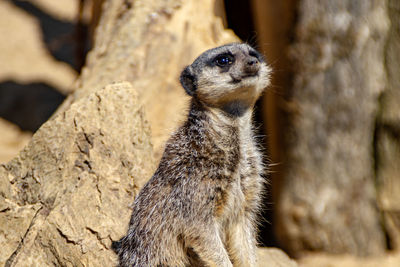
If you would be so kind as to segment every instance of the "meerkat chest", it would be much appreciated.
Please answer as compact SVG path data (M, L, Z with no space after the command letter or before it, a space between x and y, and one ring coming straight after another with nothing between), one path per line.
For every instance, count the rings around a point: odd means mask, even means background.
M260 153L253 142L253 141L245 140L247 141L242 147L242 160L240 161L239 174L240 187L241 191L244 196L244 200L243 204L244 208L258 204L252 202L258 201L258 199L262 189L262 178L260 174L263 172L262 167L262 162Z
M262 171L261 157L254 141L251 122L251 111L241 117L231 124L229 122L222 123L223 126L218 127L218 123L213 125L215 130L219 134L214 136L216 136L216 142L223 152L221 155L224 155L223 164L218 164L218 169L222 171L219 181L221 190L217 191L216 202L216 217L220 218L224 221L231 221L239 217L250 208L257 206L262 187L262 180L260 175ZM218 154L217 151L213 154Z
M233 222L238 218L242 216L242 214L248 211L256 211L260 198L262 187L262 178L260 175L262 172L261 156L253 143L244 143L246 142L240 144L240 159L235 172L231 176L231 183L226 193L226 202L224 208L223 216L228 223Z
M247 187L252 186L259 183L260 174L262 173L262 157L256 145L253 135L251 124L247 122L242 128L239 135L239 145L240 155L241 155L238 168L240 177L241 185L242 190L247 191Z

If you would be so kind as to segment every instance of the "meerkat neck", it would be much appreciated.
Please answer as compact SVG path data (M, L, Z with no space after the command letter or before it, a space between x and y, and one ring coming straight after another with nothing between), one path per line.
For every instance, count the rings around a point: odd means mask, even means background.
M191 105L191 111L190 111L193 115L196 114L196 117L203 116L209 120L214 127L219 128L223 128L227 126L238 127L236 128L242 129L251 127L252 119L253 105L249 105L244 103L239 102L233 103L232 102L222 107L211 107L206 105L193 97Z
M223 104L221 108L223 112L224 112L229 115L228 116L232 117L237 118L241 117L249 113L251 113L254 104L246 102L247 101L238 100L234 100L236 101L231 101Z

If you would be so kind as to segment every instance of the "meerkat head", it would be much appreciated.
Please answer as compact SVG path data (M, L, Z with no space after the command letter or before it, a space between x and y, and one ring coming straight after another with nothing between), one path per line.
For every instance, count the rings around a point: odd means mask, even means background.
M267 64L261 54L247 44L234 43L207 50L202 54L190 65L185 68L180 77L181 84L189 95L212 107L219 107L231 113L237 113L247 108L252 106L265 88L269 85L271 68Z

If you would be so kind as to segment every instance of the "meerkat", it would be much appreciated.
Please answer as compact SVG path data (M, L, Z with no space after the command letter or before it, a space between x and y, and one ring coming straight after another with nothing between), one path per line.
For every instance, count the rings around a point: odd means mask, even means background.
M119 257L119 266L213 266L217 267L240 266L256 266L256 226L264 180L265 167L253 133L252 114L255 103L265 88L269 85L271 69L259 52L246 44L234 43L207 50L181 72L180 81L182 86L191 97L190 110L186 121L169 139L157 170L136 197L127 235L112 245Z

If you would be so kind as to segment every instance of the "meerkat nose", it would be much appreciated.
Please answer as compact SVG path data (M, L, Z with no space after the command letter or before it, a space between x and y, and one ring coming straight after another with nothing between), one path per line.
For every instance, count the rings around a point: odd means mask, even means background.
M251 58L247 61L247 65L251 66L257 64L258 62L259 61L255 58Z
M259 62L257 58L252 57L247 60L247 64L245 64L244 69L245 73L251 75L256 75L258 72L260 67L259 66Z

